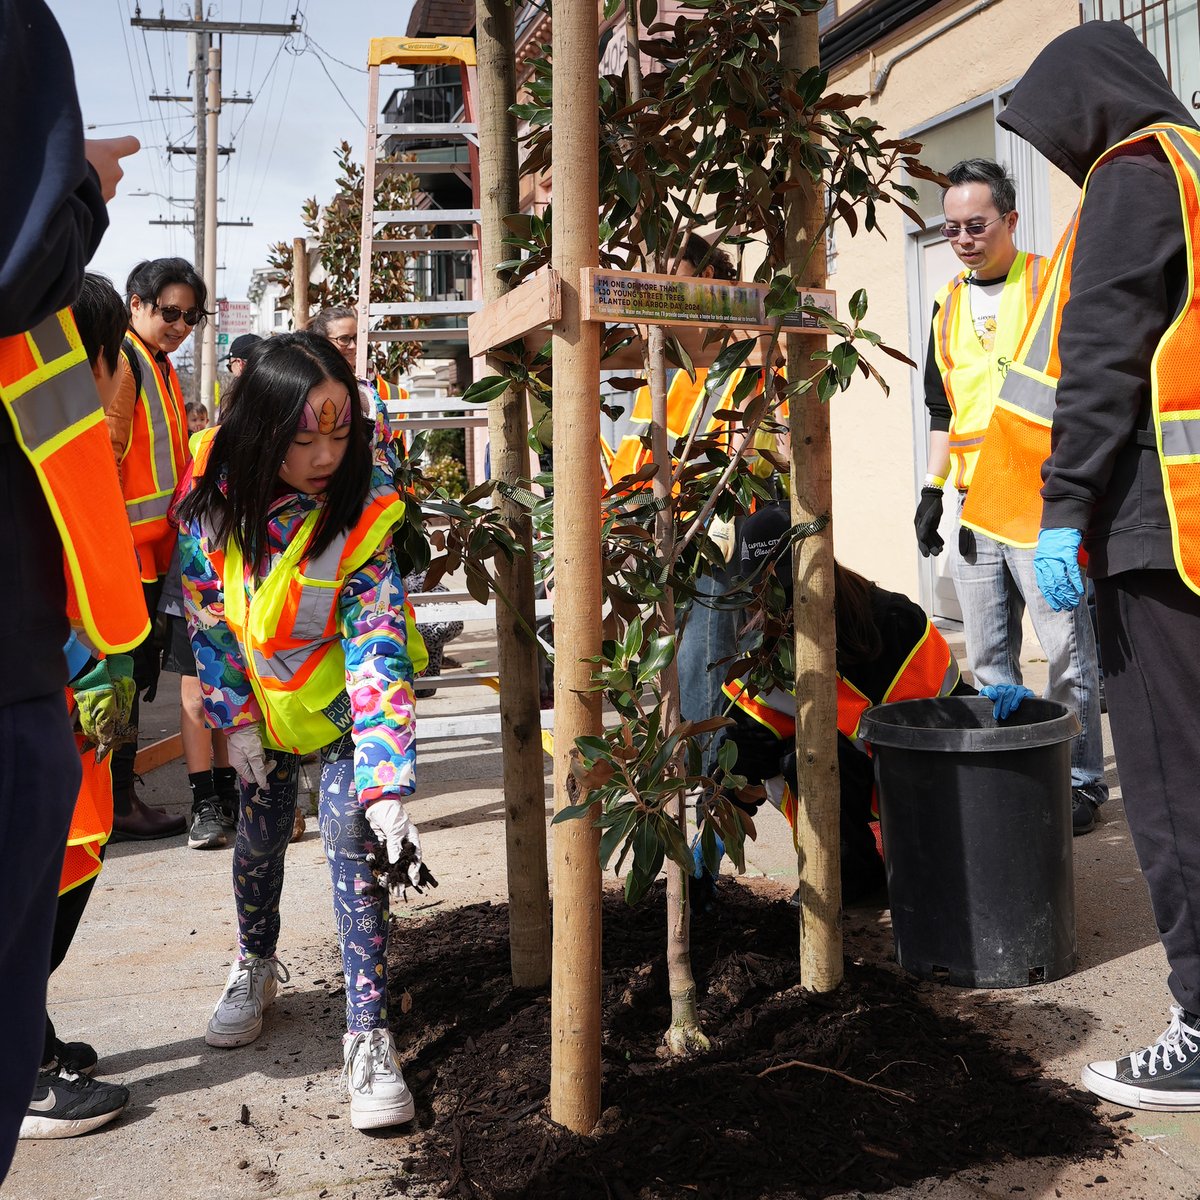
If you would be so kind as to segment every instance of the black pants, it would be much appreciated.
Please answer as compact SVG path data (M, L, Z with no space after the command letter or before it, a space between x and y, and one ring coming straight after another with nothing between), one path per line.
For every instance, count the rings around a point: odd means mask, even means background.
M136 688L131 714L131 722L136 728L140 719L140 695L148 690L152 699L160 671L162 648L156 640L153 627L145 639L129 653L133 659L133 672ZM113 752L111 765L115 816L126 816L130 813L134 781L134 767L138 746L133 744L119 747ZM153 583L143 582L143 592L150 620L153 624L164 582L161 577Z
M46 990L59 882L68 831L81 780L81 766L62 691L38 698L0 707L0 914L0 1024L5 1042L0 1055L0 1182L6 1174L41 1062L46 1015Z
M98 876L92 878L59 896L51 946L50 969L51 975L64 960L75 935ZM47 1010L43 1055L41 1061L44 1066L53 1058L56 1033L54 1025ZM102 846L99 854L103 858L104 850Z
M1131 571L1095 581L1100 636L1111 725L1127 819L1150 896L1158 929L1170 967L1169 987L1178 1004L1192 1013L1200 1012L1200 742L1200 600L1172 570Z

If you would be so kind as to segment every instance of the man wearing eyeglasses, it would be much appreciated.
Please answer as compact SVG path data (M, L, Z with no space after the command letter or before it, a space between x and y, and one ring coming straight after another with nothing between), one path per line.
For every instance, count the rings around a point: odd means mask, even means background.
M155 617L178 537L167 515L177 485L189 461L187 413L171 356L206 318L207 288L193 266L182 258L170 257L144 261L133 268L125 284L130 326L124 343L117 394L105 414L140 564L145 601L151 620ZM114 806L113 841L154 839L177 835L187 828L187 820L145 805L134 791L136 745L121 746L111 755ZM132 651L138 693L152 700L157 684L161 652L151 636ZM136 696L131 721L138 723L140 705Z
M1006 486L1004 463L981 451L1005 377L1044 281L1044 259L1017 249L1014 238L1017 221L1015 186L1003 167L989 159L958 162L946 173L951 185L943 192L944 235L967 269L939 291L936 298L925 370L926 405L930 418L928 470L915 517L918 545L924 556L940 554L944 544L938 530L943 508L943 489L952 468L960 518L970 489L993 491ZM1106 799L1095 635L1085 608L1070 613L1054 611L1039 592L1034 571L1034 545L984 533L970 521L970 509L951 550L950 569L962 611L969 664L977 686L1021 682L1022 616L1027 607L1050 669L1047 695L1078 714L1082 731L1073 744L1071 765L1073 833L1084 834L1094 828L1096 808Z

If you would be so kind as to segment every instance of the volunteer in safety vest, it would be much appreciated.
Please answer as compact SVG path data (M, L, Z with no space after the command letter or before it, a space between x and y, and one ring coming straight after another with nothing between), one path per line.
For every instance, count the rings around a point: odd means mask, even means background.
M53 324L24 338L25 348L43 357L43 368L56 365L48 350L60 336L72 364L45 377L50 393L42 398L36 385L16 397L19 427L27 444L35 443L34 426L27 418L54 414L54 394L79 404L86 434L36 460L47 481L81 483L74 493L54 488L55 502L72 543L69 558L84 568L72 585L68 606L78 627L65 644L69 684L60 702L76 724L75 750L82 762L82 776L63 850L61 841L55 846L54 861L61 864L58 903L50 949L50 969L53 973L67 953L97 875L113 820L109 755L114 739L129 734L128 719L133 697L132 659L114 651L140 639L148 625L135 557L101 411L112 397L126 317L123 300L106 278L88 273L73 308L57 314ZM129 1100L127 1088L88 1078L98 1058L87 1042L62 1043L46 1011L39 1079L19 1131L21 1138L55 1138L79 1135L117 1118ZM12 365L21 343L0 346L0 358Z
M388 1126L411 1120L414 1102L404 1082L388 1026L387 987L388 898L375 885L368 856L419 863L421 839L402 802L415 788L413 669L423 664L418 639L410 643L401 568L394 560L391 536L405 509L363 409L353 372L329 341L307 332L273 337L254 353L238 383L238 399L224 421L197 451L192 490L179 505L182 569L189 627L209 722L228 737L231 761L244 779L234 853L234 896L239 928L238 954L205 1036L209 1045L234 1048L253 1041L286 970L276 956L285 852L292 829L300 755L321 750L320 824L329 861L346 990L346 1030L343 1045L354 1127Z
M31 1093L45 1112L62 1111L77 1097L39 1071L47 976L61 855L81 774L62 691L68 679L62 648L69 634L68 584L74 585L81 617L100 640L114 644L142 633L146 618L107 600L138 592L136 567L128 537L97 396L67 309L79 293L84 270L108 226L107 206L123 173L119 160L139 149L136 138L85 140L70 54L62 32L44 0L6 0L0 22L0 110L8 115L0 147L4 199L0 209L0 494L4 496L0 543L5 582L0 593L0 825L8 832L0 838L0 972L5 1048L0 1057L0 1186L4 1181ZM101 547L88 534L113 532L112 544Z
M164 258L138 263L125 282L130 328L124 344L119 385L115 399L106 408L106 418L122 484L128 518L138 552L147 610L155 615L175 545L175 531L168 518L168 509L187 462L188 417L171 357L206 317L207 289L192 265L182 258ZM144 804L134 791L134 745L120 747L113 755L114 841L154 839L182 833L188 825L185 816L169 816ZM161 648L150 637L133 654L138 692L152 698L156 686ZM139 723L140 705L135 700L133 723Z
M1081 540L1095 587L1110 720L1126 815L1170 969L1167 982L1175 1002L1165 1031L1153 1044L1130 1048L1108 1037L1104 1044L1121 1057L1083 1067L1083 1086L1123 1108L1200 1111L1200 804L1196 795L1200 768L1200 570L1199 508L1200 318L1196 260L1200 241L1200 135L1193 112L1177 98L1158 64L1131 29L1117 22L1087 22L1050 42L1019 82L1000 121L1084 187L1077 225L1063 246L1060 296L1023 340L1025 378L1041 386L1014 392L1027 414L1052 418L1049 459L1044 463L1035 565L1045 597L1057 608L1079 605L1083 586L1076 562Z
M870 706L904 700L977 693L962 680L953 652L922 609L902 594L887 591L835 562L835 612L837 632L838 753L841 796L841 874L843 903L850 903L879 889L885 878L874 829L873 767L868 746L857 736L862 715ZM755 784L783 776L791 789L782 795L781 808L795 832L795 694L779 687L762 694L744 679L734 679L723 686L734 725L723 732L739 748L735 770ZM791 522L786 506L774 505L759 510L744 521L740 542L740 574L744 579L761 578L763 571L773 570L790 603L792 580L790 554L782 555L778 547ZM983 694L994 701L997 718L1010 716L1024 697L1033 694L1019 685L997 684L983 689ZM702 903L707 881L701 879L696 887ZM732 803L747 806L731 796Z
M1050 670L1046 696L1077 712L1082 731L1071 747L1073 833L1084 834L1094 827L1096 809L1106 798L1095 634L1087 613L1057 614L1040 596L1034 577L1032 544L1023 545L972 526L969 516L976 489L1011 487L1011 473L1006 464L989 455L987 434L1025 323L1045 290L1046 264L1039 257L1017 250L1013 238L1017 222L1015 186L1002 167L989 160L969 160L953 166L946 175L952 184L943 195L945 222L941 230L968 269L940 291L935 307L926 367L926 403L930 413L929 471L916 515L918 545L924 555L940 553L944 542L938 532L944 483L953 483L963 519L953 535L949 566L962 613L969 666L980 685L1020 680L1023 614L1027 608Z

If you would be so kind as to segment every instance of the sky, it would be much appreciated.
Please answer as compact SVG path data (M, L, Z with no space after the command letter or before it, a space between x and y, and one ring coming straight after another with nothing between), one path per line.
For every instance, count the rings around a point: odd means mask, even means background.
M254 227L218 229L218 294L231 299L244 299L252 269L266 265L268 245L304 234L299 211L305 198L330 199L336 175L335 146L345 138L361 162L365 138L367 45L370 37L404 35L412 0L205 0L208 19L288 25L296 13L304 33L290 37L230 35L223 36L222 95L251 95L255 103L227 105L221 113L220 144L235 146L235 153L220 160L219 209L221 220L252 219ZM126 174L109 209L111 225L89 268L109 275L121 290L130 268L142 259L173 255L193 259L193 236L190 227L149 225L154 218L191 217L194 182L192 157L166 154L166 144L195 145L191 106L149 102L150 93L190 94L188 33L140 30L129 26L138 0L47 0L70 44L85 127L89 138L133 134L142 141L142 152L124 161ZM195 8L191 0L141 0L142 17L190 17ZM155 195L138 197L133 192L150 192L183 199L182 206ZM381 98L391 90L381 82Z

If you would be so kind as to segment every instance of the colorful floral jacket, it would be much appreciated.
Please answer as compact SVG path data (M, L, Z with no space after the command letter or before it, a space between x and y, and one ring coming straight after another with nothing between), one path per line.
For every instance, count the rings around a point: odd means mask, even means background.
M352 711L355 783L363 804L388 796L410 795L415 785L415 705L412 664L408 656L402 575L395 563L390 544L385 544L362 568L348 579L339 597L339 612L346 663L346 685ZM208 721L215 729L228 730L263 719L244 666L242 649L224 618L224 585L207 556L205 539L196 521L180 525L180 554L189 632ZM290 492L281 495L269 509L269 555L256 574L260 580L274 566L308 513L320 503L319 498ZM390 482L377 451L373 483ZM253 579L247 571L247 598L253 591Z

